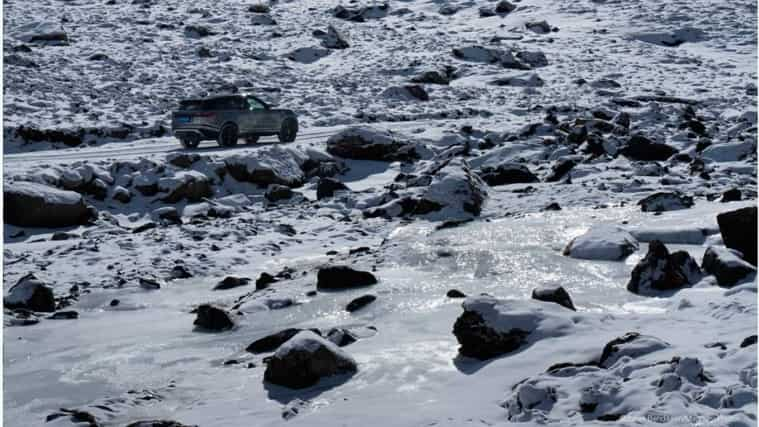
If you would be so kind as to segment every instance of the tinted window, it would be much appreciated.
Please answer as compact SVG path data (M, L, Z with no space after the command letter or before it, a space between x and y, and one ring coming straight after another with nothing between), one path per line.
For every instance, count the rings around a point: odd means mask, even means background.
M179 109L185 111L196 111L204 109L204 106L202 101L198 100L190 100L186 101L181 101L180 104Z
M238 110L243 109L240 98L216 98L205 101L206 107L210 110Z

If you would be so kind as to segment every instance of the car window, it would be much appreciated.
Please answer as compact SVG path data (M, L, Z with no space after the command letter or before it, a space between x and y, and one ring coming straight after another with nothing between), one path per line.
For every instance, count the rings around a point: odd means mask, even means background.
M180 110L185 111L198 111L204 109L204 103L200 100L188 100L186 101L181 101L179 107Z
M211 99L206 101L207 106L205 107L211 110L238 110L243 109L239 98L235 98L219 98Z
M256 110L260 110L265 109L264 105L260 102L254 98L247 98L248 108L251 111Z

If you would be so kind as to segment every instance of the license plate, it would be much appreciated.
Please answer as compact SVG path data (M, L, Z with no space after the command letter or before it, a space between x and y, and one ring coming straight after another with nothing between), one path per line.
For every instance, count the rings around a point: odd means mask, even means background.
M187 116L178 116L177 119L178 123L190 123L191 121L191 117Z

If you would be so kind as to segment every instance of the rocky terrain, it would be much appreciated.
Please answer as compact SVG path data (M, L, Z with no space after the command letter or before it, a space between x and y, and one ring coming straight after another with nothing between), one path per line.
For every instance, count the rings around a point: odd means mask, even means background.
M550 1L341 3L333 1L214 2L41 0L4 2L4 424L10 426L53 426L436 425L755 425L757 412L756 305L757 190L756 5L750 2ZM186 151L168 133L168 114L180 98L252 88L265 99L298 112L302 130L294 144L278 144L265 137L257 144L223 149L210 142Z

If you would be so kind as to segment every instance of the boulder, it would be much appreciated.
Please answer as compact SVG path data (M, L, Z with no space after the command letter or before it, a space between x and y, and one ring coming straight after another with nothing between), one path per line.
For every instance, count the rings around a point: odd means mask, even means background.
M742 200L742 194L739 188L733 188L725 191L722 195L720 202L724 203Z
M161 280L153 277L139 277L138 282L140 287L147 290L157 290L165 287L165 283Z
M200 160L200 155L193 153L175 153L169 154L166 158L167 162L172 165L184 169L188 169L191 165Z
M259 277L256 281L255 286L256 284L256 290L266 289L269 285L278 281L278 279L266 272L262 272Z
M556 182L560 180L572 170L577 164L574 160L570 159L561 159L554 163L551 170L550 174L546 178L546 182Z
M113 188L112 198L115 200L125 204L130 202L132 197L131 192L127 189L121 186L117 186Z
M175 203L184 200L191 202L198 202L213 195L213 190L211 184L211 179L199 172L195 171L184 171L176 173L175 176L160 178L157 183L159 191L169 193L161 200L167 203Z
M3 191L3 215L6 223L18 226L55 228L86 224L96 215L94 209L86 206L81 195L75 192L57 189L46 185L36 183L19 181L13 182L5 181Z
M256 354L276 351L275 350L280 346L302 331L302 329L293 328L289 328L259 339L250 344L246 349L247 352Z
M570 257L579 259L602 260L621 260L633 253L638 249L638 242L631 234L622 228L610 225L600 225L592 228L584 234L573 239L564 249L563 254Z
M217 332L232 329L235 325L232 315L222 308L209 304L203 304L198 307L194 324L200 330Z
M40 312L54 312L56 307L53 289L45 282L37 278L32 272L23 277L13 286L9 290L4 299L4 307L12 309L16 309L20 308Z
M234 288L248 285L251 281L251 279L246 277L231 276L227 276L215 285L214 290L225 290Z
M401 140L398 136L387 130L366 126L354 126L343 130L329 137L327 141L327 152L336 156L349 159L362 160L395 161L406 161L419 158L413 143Z
M310 64L318 61L323 58L327 56L331 53L330 49L315 47L302 47L296 49L289 53L287 57L291 60L297 62L306 64Z
M139 421L128 424L127 427L199 427L194 425L187 425L176 421L166 420L148 420L144 421Z
M321 337L310 331L301 331L285 343L281 345L269 360L264 375L264 380L270 383L294 389L306 388L316 384L323 378L339 375L351 375L357 372L357 364L350 356L333 343Z
M299 187L306 180L301 167L305 160L300 153L285 149L273 149L252 153L229 156L224 160L228 173L237 181L251 183L266 187L271 184L277 184L292 187Z
M24 142L40 142L61 143L67 146L72 147L81 145L84 141L83 135L83 131L79 130L63 129L41 129L30 127L21 126L16 129L16 135L21 138Z
M644 136L639 134L635 134L630 137L626 145L619 150L619 153L632 160L643 161L664 161L668 159L672 156L677 153L678 150L666 144L654 142Z
M537 74L533 73L522 74L498 78L490 81L490 84L497 86L528 87L542 87L546 83Z
M501 300L488 296L466 298L463 304L464 312L455 322L453 332L460 344L459 353L464 356L484 360L510 353L538 340L549 337L561 336L571 332L574 325L569 311L546 311L543 306L530 301L510 300Z
M552 302L558 304L571 310L576 311L570 296L568 292L562 286L557 286L555 287L543 287L532 290L532 299L547 302Z
M714 275L719 286L729 288L740 282L744 281L747 277L756 273L756 268L752 265L738 256L729 249L709 246L704 254L701 267L706 273Z
M317 199L320 200L333 197L334 193L337 191L350 191L350 189L344 184L338 180L331 178L320 178L317 187Z
M347 266L329 266L318 269L317 278L317 289L322 290L340 290L373 285L377 283L376 277L370 272L355 270Z
M450 68L446 68L445 70L431 70L423 71L418 74L411 79L412 82L417 83L447 85L451 82L454 69Z
M466 298L466 294L456 289L449 289L451 290L447 291L446 296L449 298Z
M402 86L393 86L386 89L381 93L381 97L389 99L407 101L429 101L429 96L425 89L420 85L404 85Z
M483 166L478 174L488 185L493 186L523 183L532 183L540 181L526 166L516 163L506 162L495 166Z
M270 26L277 25L277 21L268 14L257 14L252 16L250 21L253 26Z
M329 49L345 49L351 46L350 45L346 37L338 30L334 26L330 25L327 29L326 33L322 38L322 45Z
M639 201L638 204L643 212L659 212L677 210L688 209L694 205L693 197L684 194L678 191L674 191L672 192L658 192L650 195Z
M642 335L636 332L629 332L623 336L614 339L606 344L603 349L602 354L598 362L598 366L604 368L609 368L615 364L618 360L624 357L637 358L653 352L668 348L669 344L653 336Z
M630 292L643 295L650 295L655 294L659 291L668 291L675 290L695 284L702 278L701 270L693 258L686 251L680 251L670 254L665 245L660 240L654 240L649 243L648 253L633 269L627 288Z
M755 266L757 265L757 206L751 206L740 209L721 213L717 215L717 220L724 243L729 248L740 251L743 255L743 259Z
M332 11L333 15L337 18L354 22L364 22L368 20L385 18L390 8L388 3L385 3L377 5L376 4L352 8L341 5L336 6Z
M367 294L352 300L348 303L346 307L346 311L350 312L354 312L359 310L375 301L378 298L374 295Z
M496 13L501 14L507 14L512 12L516 9L516 5L515 5L511 3L507 0L501 0L496 4L495 11Z

